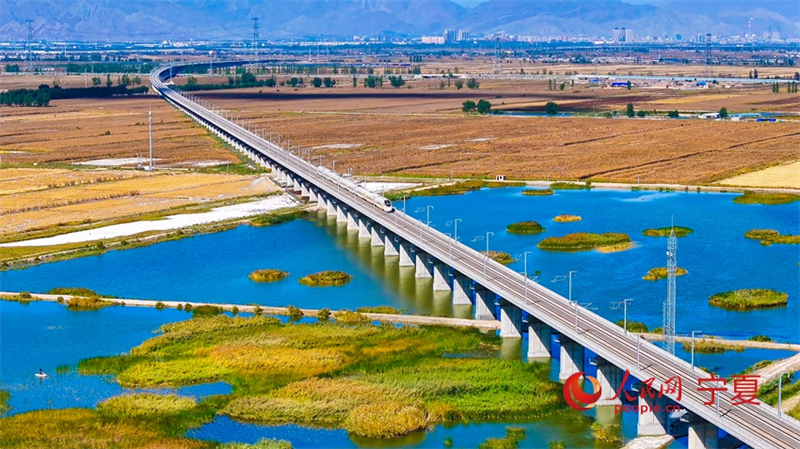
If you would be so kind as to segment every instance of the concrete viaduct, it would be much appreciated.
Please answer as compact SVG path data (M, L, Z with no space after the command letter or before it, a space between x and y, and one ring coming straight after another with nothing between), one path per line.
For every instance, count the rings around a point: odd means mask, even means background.
M638 435L643 436L666 435L678 421L666 411L668 405L677 405L689 411L681 419L688 424L689 449L718 448L718 429L723 429L738 440L754 448L800 448L800 423L764 403L732 405L734 394L731 388L716 394L717 401L707 405L712 394L699 388L699 379L710 378L708 374L649 342L627 333L620 327L534 282L446 235L397 210L388 213L320 175L315 166L251 131L249 125L229 120L223 112L188 94L170 89L165 83L171 73L180 73L181 66L159 68L151 74L152 86L169 102L258 164L271 169L279 182L306 197L348 229L377 247L383 247L385 256L396 259L400 266L414 267L416 278L433 278L433 290L452 292L452 302L456 305L472 305L476 319L500 319L500 337L519 338L528 333L528 358L545 360L551 357L551 338L555 336L560 348L560 379L565 380L575 373L584 371L584 350L593 352L602 394L598 411L621 404L620 399L608 400L619 387L625 370L637 380L654 379L652 386L657 392L660 387L669 388L668 380L677 376L682 382L681 395L676 391L652 398L639 396L637 405L650 411L638 414Z

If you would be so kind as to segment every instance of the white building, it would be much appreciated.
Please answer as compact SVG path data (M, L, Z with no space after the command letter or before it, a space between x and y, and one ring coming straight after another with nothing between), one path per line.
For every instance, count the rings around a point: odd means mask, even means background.
M440 45L445 43L445 38L442 36L423 36L422 39L422 43L425 44L435 44Z

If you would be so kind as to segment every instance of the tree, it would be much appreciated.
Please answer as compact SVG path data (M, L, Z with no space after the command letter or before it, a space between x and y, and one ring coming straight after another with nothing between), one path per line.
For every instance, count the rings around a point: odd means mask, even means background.
M392 87L398 88L404 85L405 81L403 80L402 76L393 76L393 75L388 77L389 80Z
M352 87L355 88L357 87L357 80L356 76L353 76L352 81Z
M719 114L720 118L724 119L729 117L729 115L728 111L726 107L722 107L719 112Z
M558 105L554 102L551 101L546 103L545 108L545 112L549 115L556 115L558 112Z
M634 107L632 103L628 103L626 110L626 115L631 118L635 116L635 112Z
M439 84L439 89L444 89L446 86L446 84L444 80L441 80Z
M317 77L314 77L312 81L312 85L316 88L317 88L321 87L323 82L321 78Z
M5 72L8 73L19 73L20 71L20 67L18 64L14 65L7 64L5 67Z
M476 111L477 107L476 103L475 102L471 100L467 100L462 103L462 111L465 113L471 113Z
M198 79L196 77L192 76L189 76L187 80L187 85L195 85L198 83ZM125 77L123 77L123 82L125 81ZM126 74L125 76L127 76Z
M97 77L92 77L91 81L93 86L98 86L100 85L102 81L101 78Z
M668 116L671 118L679 118L679 112L676 110L672 111L669 111Z
M328 77L324 77L326 78L323 78L323 85L327 88L331 88L335 86L336 85L336 81L335 80Z
M646 112L643 110L639 110L636 115L641 118L644 118L646 116Z
M564 90L566 86L565 87L565 83L562 82L559 87L559 88L562 92Z
M467 81L467 87L470 89L478 89L480 85L480 83L474 78L472 78Z
M627 90L630 91L632 87L632 85L630 81L627 81Z
M754 69L753 72L753 77L754 79L758 79L758 73L757 69Z
M107 74L106 85L108 87L112 87L113 83L111 79L110 74Z
M463 81L461 80L456 80L454 84L457 89L457 90L461 90L463 87Z
M482 115L491 113L491 103L485 100L480 100L477 104L477 112Z
M553 81L552 79L548 79L548 90L553 90Z

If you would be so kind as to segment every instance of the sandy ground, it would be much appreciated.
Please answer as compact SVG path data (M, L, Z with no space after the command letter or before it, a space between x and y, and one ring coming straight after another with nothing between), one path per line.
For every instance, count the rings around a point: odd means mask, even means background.
M287 195L281 195L254 202L240 204L215 208L208 212L192 214L181 214L167 217L163 220L151 221L141 221L110 226L60 235L46 238L15 242L0 245L6 247L19 247L46 246L85 242L129 236L152 231L165 231L189 227L197 225L257 215L273 211L278 209L298 205Z
M719 181L719 184L747 187L777 187L800 188L800 161L768 168L763 170L752 172Z
M148 165L149 159L145 157L134 157L132 158L101 159L99 159L81 162L77 162L76 165L101 166L113 167L131 165ZM154 159L154 161L157 165L162 159Z

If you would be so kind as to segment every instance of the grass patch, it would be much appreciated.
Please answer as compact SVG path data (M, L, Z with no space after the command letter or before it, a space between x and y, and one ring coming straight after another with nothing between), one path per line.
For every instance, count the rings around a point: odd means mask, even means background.
M555 217L553 218L554 222L562 223L571 222L578 222L582 220L581 216L573 215L562 214Z
M674 226L676 227L671 227L653 228L645 230L642 234L645 236L654 237L669 237L671 232L674 230L676 237L684 237L695 232L691 229L686 227Z
M761 244L765 246L769 246L774 243L777 244L800 244L800 235L783 235L778 231L770 229L756 229L745 232L745 238L760 240Z
M79 363L80 372L113 374L125 386L144 388L187 385L218 380L233 384L235 393L220 401L216 412L241 420L270 425L293 424L331 428L343 428L356 435L382 438L398 436L439 423L518 418L538 418L557 412L571 413L563 401L560 384L548 380L549 365L488 358L443 357L448 354L471 354L483 350L498 351L501 341L498 336L483 334L475 329L459 329L431 326L416 327L328 322L285 324L274 318L218 316L162 325L161 334L132 349L129 355L84 360ZM123 410L164 410L163 416L180 416L191 411L190 404L176 397L167 399L147 397L118 399L101 408L114 406Z
M489 258L503 265L507 265L515 261L512 256L508 253L498 251L494 251L490 250L488 253ZM480 254L487 255L486 251L481 251Z
M528 196L544 196L553 195L554 191L552 189L548 188L546 189L528 189L522 190L522 194Z
M762 385L758 391L758 398L763 402L772 406L776 406L778 397L778 379L776 378ZM782 402L800 393L800 380L792 383L794 376L791 372L783 375L782 384Z
M341 271L324 271L317 273L311 274L299 279L299 282L304 285L311 286L338 286L347 284L352 280L353 276Z
M789 204L800 201L800 195L795 194L783 193L745 191L744 194L733 199L733 202L737 204L750 204L773 205L782 205Z
M255 282L273 282L278 281L284 279L289 276L289 273L287 272L275 269L264 269L254 271L249 275L249 279Z
M365 315L359 312L355 312L344 310L336 313L334 317L337 321L341 323L352 324L360 324L369 323L371 320Z
M545 228L542 227L538 222L534 221L524 221L511 224L507 226L507 232L515 234L535 234L545 232Z
M555 182L550 184L550 189L557 190L591 190L591 183L588 182L584 184L571 183L567 182Z
M730 351L741 352L745 351L745 347L740 345L722 343L717 341L712 337L708 338L694 340L694 351L698 354L721 354ZM689 342L682 342L681 344L684 351L691 352L692 348L692 344L690 340Z
M714 295L709 298L710 305L730 310L746 310L762 308L783 307L788 303L788 294L770 289L742 289L738 290L720 293Z
M269 439L262 439L253 444L239 443L234 442L232 443L226 443L218 447L218 449L292 449L292 445L291 442L285 440Z
M667 267L657 267L649 270L647 274L642 279L650 281L656 281L668 278L668 271ZM676 276L682 276L688 273L687 269L676 267Z
M9 401L11 396L9 391L4 389L0 391L0 415L3 415L10 411L11 407L9 404Z
M391 192L384 195L389 199L393 201L401 200L405 195L407 198L418 197L452 195L458 195L484 188L522 187L526 184L522 182L501 182L478 180L468 180L446 185L442 185L425 189L412 190L403 192Z
M388 314L401 314L405 312L405 310L400 310L390 306L379 306L375 307L361 307L356 310L356 312L361 313L367 313Z
M479 449L515 449L519 448L519 443L526 437L525 429L520 427L507 427L505 437L501 438L489 438L479 445Z
M286 223L297 219L306 217L309 213L304 210L293 210L288 212L276 213L272 213L256 216L248 220L248 224L257 227L262 227Z
M621 436L621 429L619 423L607 426L596 422L591 425L592 434L595 438L595 439L607 444L613 445L616 447L621 447L623 440Z
M67 301L67 306L69 310L78 311L83 311L98 310L105 307L118 305L121 303L106 300L99 297L79 297L75 296Z
M98 410L130 417L141 416L148 416L170 414L178 414L192 409L196 407L197 403L195 399L190 397L182 397L174 394L164 395L145 393L138 394L127 394L110 398L102 402L98 406Z
M61 287L57 287L59 288L54 288L48 291L47 294L54 295L64 295L86 297L100 297L100 295L92 290L85 288L77 287L79 288Z
M562 237L549 237L539 242L538 246L540 249L552 251L582 251L617 245L630 243L630 238L627 234L619 233L606 233L602 234L588 233L573 233Z
M648 326L642 322L628 320L627 325L627 331L635 333L649 333ZM614 323L620 327L624 327L625 323L624 320L619 320Z

